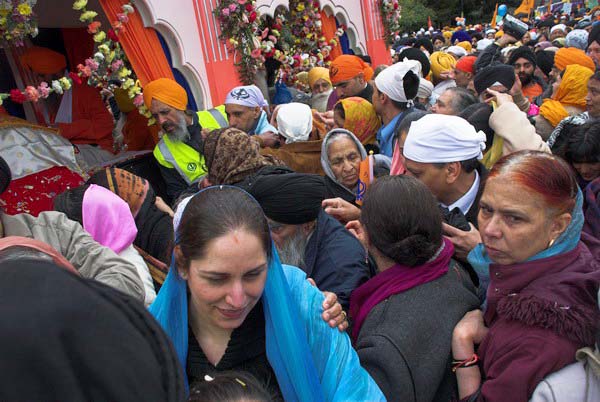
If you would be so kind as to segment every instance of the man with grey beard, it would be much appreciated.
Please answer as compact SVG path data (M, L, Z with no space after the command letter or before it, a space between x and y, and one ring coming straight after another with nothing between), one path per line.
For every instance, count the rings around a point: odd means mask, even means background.
M350 295L353 290L370 278L370 273L365 250L355 237L348 232L339 222L325 213L320 207L326 193L323 177L317 175L294 173L283 174L258 174L241 186L256 198L268 218L271 234L282 263L296 266L304 270L309 278L313 279L320 290L332 292L338 296L338 300L345 310L349 309Z
M170 201L174 200L189 188L197 189L197 185L207 173L202 152L203 143L202 136L202 129L214 129L227 126L227 120L223 106L208 110L197 112L187 110L188 97L184 88L171 79L161 78L147 84L144 88L144 103L151 112L153 117L160 126L162 131L162 138L155 148L153 153L160 167L161 173L166 183L167 194Z

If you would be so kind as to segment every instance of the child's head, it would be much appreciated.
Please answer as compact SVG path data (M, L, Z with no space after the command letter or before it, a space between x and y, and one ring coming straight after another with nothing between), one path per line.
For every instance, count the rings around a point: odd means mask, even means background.
M248 373L236 371L229 371L216 374L214 377L208 376L192 385L190 392L189 402L240 402L244 401L261 402L271 402L272 398L264 387L258 381L255 377Z

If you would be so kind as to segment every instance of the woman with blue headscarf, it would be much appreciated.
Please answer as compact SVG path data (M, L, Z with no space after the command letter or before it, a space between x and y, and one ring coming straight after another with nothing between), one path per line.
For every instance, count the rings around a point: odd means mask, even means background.
M384 400L382 393L372 379L361 366L348 337L329 327L320 317L323 295L307 282L302 270L282 265L272 244L267 221L258 203L248 194L236 187L219 186L206 189L182 202L175 217L176 241L172 266L166 280L150 310L172 339L181 364L186 370L188 380L201 379L217 371L235 369L249 372L261 380L276 397L287 401Z
M478 219L482 242L468 254L468 260L478 274L481 286L488 289L483 310L470 311L455 327L452 340L453 368L457 376L460 397L470 401L527 401L543 377L575 361L575 353L579 348L593 345L600 318L596 302L600 280L600 265L580 239L583 224L582 195L572 170L564 160L550 154L533 151L521 151L504 157L495 164L488 177L481 200Z

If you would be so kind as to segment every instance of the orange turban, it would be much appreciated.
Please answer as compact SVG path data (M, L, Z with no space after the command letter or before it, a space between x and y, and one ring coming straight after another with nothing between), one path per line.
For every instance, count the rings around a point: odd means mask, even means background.
M592 70L577 64L572 65L567 65L560 84L553 99L564 105L577 106L575 107L586 108L586 101L585 99L588 92L587 85L590 78L594 73Z
M322 79L326 81L331 85L331 81L329 77L329 69L322 67L313 67L308 73L308 83L310 88L312 89L313 85L320 79Z
M359 57L352 55L340 55L331 64L329 70L329 74L332 84L335 85L340 82L352 79L362 73L366 81L369 81L372 77L374 73L373 69Z
M179 110L186 110L188 99L185 89L174 80L166 78L161 78L150 82L143 87L143 94L144 102L146 107L149 109L153 98L167 105Z
M40 74L55 74L63 71L66 67L66 58L62 54L47 48L34 46L24 51L24 53L19 57L22 64L34 72Z
M430 58L431 66L431 71L435 79L439 80L442 72L453 70L456 64L456 59L449 54L441 51L438 51L431 54Z
M586 55L584 51L577 48L560 48L556 53L554 59L554 64L558 70L563 71L569 65L577 64L588 68L595 72L595 65L593 61L590 57Z

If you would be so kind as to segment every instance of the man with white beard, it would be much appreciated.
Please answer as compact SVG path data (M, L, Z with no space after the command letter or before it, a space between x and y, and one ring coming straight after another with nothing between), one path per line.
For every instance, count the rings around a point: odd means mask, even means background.
M350 294L358 286L370 278L370 273L365 250L355 237L351 234L337 221L325 213L320 207L326 193L325 185L322 177L317 175L295 173L257 175L244 186L259 202L268 219L272 238L275 244L282 263L297 266L305 271L308 277L313 279L320 290L333 292L338 296L338 300L346 311L349 307Z
M308 73L308 81L312 94L310 102L311 108L315 109L320 112L325 112L327 108L327 101L333 89L329 75L329 69L322 67L313 67Z

